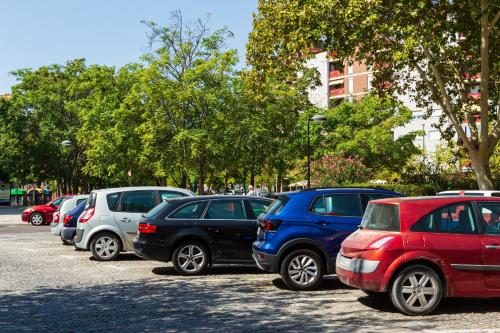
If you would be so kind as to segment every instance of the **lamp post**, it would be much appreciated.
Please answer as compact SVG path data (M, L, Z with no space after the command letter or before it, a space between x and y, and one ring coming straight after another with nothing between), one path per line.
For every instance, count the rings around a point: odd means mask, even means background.
M315 115L311 118L308 117L307 122L307 188L310 188L310 122L322 122L326 120L327 119L325 116L321 115Z
M58 153L57 170L56 189L56 197L59 197L60 195L59 189L60 171L60 161L61 157L58 148ZM64 147L68 147L73 145L73 143L69 140L63 140L60 144L60 146Z

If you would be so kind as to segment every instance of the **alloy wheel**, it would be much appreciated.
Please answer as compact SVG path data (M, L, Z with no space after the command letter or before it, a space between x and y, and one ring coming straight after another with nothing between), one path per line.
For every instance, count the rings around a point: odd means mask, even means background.
M43 220L43 216L39 213L34 213L31 217L31 224L37 226L42 225L44 221Z
M288 274L291 280L299 285L307 285L311 283L316 279L318 272L318 265L314 259L307 255L298 255L291 260L288 266Z
M182 247L177 256L177 263L181 269L188 273L194 273L198 271L203 268L205 263L206 259L205 255L202 249L196 245L190 244Z
M424 312L433 306L438 300L438 289L439 291L438 283L432 275L425 271L417 271L407 275L400 287L400 294L402 299L405 303L406 307L412 311L417 312Z
M98 239L97 240L95 244L95 248L97 255L103 259L108 259L114 256L118 250L119 248L117 243L115 239L112 238L107 236L103 236Z

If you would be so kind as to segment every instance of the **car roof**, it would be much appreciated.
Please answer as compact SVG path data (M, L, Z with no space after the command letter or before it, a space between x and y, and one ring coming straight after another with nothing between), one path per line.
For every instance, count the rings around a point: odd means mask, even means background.
M141 190L164 190L175 191L187 194L191 196L195 196L194 195L191 191L185 189L173 187L157 186L138 186L136 187L124 187L110 188L93 190L92 192L95 193L106 193L123 192Z
M180 197L170 198L166 200L185 200L183 201L192 200L204 200L225 199L241 199L266 200L270 201L273 199L269 198L256 196L234 195L198 195L200 196L188 197Z
M496 190L450 190L448 191L443 191L438 193L439 195L452 194L468 193L479 194L483 194L500 193L500 191Z
M360 187L353 186L349 187L333 187L315 188L305 189L297 191L282 192L277 195L297 195L301 194L314 193L314 194L326 192L329 193L371 193L369 192L377 193L388 193L401 194L399 193L388 189L377 187Z

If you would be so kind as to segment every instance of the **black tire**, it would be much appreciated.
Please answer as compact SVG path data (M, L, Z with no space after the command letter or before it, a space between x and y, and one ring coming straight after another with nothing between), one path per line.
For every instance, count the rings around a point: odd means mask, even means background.
M121 251L121 242L118 236L113 233L109 232L101 232L94 236L90 245L90 248L93 258L99 261L112 261L117 258Z
M64 246L65 245L72 245L75 244L71 241L68 241L62 238L62 237L61 235L61 240Z
M443 284L437 273L430 267L423 265L413 265L403 269L396 277L389 290L389 295L392 302L397 309L403 313L411 316L426 315L434 311L439 304L443 296Z
M179 245L175 250L172 257L172 263L176 271L181 275L189 276L194 275L199 275L203 273L206 269L208 265L210 255L207 247L203 244L199 242L195 241L188 241Z
M31 214L30 219L30 223L34 226L40 226L44 224L45 224L45 219L42 213L38 212L35 212Z
M288 254L281 263L280 274L287 287L293 290L311 290L318 286L321 281L325 271L324 266L325 266L321 257L317 252L307 249L299 249L301 250L296 250Z

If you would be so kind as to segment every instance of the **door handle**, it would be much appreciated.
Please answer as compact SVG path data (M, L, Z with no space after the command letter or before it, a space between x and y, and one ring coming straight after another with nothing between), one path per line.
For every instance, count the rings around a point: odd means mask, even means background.
M327 226L329 223L326 221L321 220L314 223L321 226Z
M207 228L207 230L212 231L216 233L219 233L220 230L217 228Z
M127 218L122 218L120 221L128 223L129 222L131 222L131 219Z
M492 245L486 245L485 248L488 249L500 249L500 245L494 244L490 244Z

